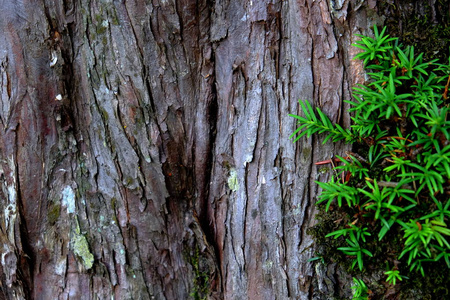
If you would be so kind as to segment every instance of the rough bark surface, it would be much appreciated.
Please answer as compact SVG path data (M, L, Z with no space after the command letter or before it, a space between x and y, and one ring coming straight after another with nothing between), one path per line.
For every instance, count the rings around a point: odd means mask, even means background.
M326 159L341 150L331 145L322 146L320 140L305 138L295 145L288 139L296 124L287 113L298 113L298 99L310 99L335 121L349 125L341 100L350 98L350 86L364 80L361 64L351 60L355 50L349 47L359 33L375 22L375 1L344 0L340 1L310 0L286 1L131 0L123 1L101 0L0 0L0 7L0 188L1 299L184 299L207 296L213 299L325 299L342 288L336 280L334 266L322 269L306 261L314 255L314 244L305 231L312 224L317 187L312 181L324 177L313 166L314 161Z

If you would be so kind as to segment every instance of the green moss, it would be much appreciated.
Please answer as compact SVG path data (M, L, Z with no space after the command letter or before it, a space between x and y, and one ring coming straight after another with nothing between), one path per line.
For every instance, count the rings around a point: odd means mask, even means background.
M100 22L104 19L103 18L102 14L97 14L96 16L95 14L95 19L97 23L102 23Z
M308 160L311 156L311 151L312 151L310 147L304 147L302 150L302 157L304 161Z
M99 35L104 34L106 32L107 28L100 24L100 26L99 24L96 28L96 33Z
M100 108L100 112L105 122L108 122L109 118L109 114L107 112L104 108Z
M50 225L54 225L59 218L60 217L61 205L58 203L52 203L49 208L47 212L47 218Z
M348 221L348 218L344 212L334 211L326 212L321 206L320 209L316 216L317 224L314 226L307 229L307 234L313 236L317 249L316 255L324 259L326 263L337 263L345 266L345 270L350 266L349 261L342 252L336 250L338 247L345 246L345 242L343 238L336 239L324 237L329 233L338 229L340 223ZM343 220L340 222L335 222L338 220Z
M85 268L88 269L92 268L94 261L94 257L92 253L90 252L88 243L86 237L82 235L75 234L72 238L72 244L73 250L76 255L82 259L82 262Z
M78 220L76 220L76 227L73 233L71 241L71 244L74 254L81 259L83 266L87 269L88 269L92 268L94 261L94 257L92 253L90 251L88 242L85 236L81 233L79 225Z
M231 168L229 172L229 176L227 182L230 189L234 192L236 192L239 188L239 184L237 176L237 173L235 169L233 168Z
M132 178L133 177L127 176L124 181L124 185L127 187L129 187L133 185L134 183L134 179Z
M318 169L318 173L320 174L324 174L328 173L331 169L328 167L321 167Z
M380 5L381 11L385 11L389 17L386 19L385 23L391 36L399 37L399 41L406 45L412 45L416 47L418 53L424 53L424 59L428 61L432 59L437 59L444 64L447 60L450 44L450 28L449 1L436 1L434 10L427 1L404 0L402 5L395 6L385 1L381 1Z
M195 300L206 300L209 293L209 281L208 272L203 271L201 264L202 257L199 250L198 246L196 246L195 249L185 253L188 261L192 267L194 272L193 287L192 291L189 295Z
M116 26L119 25L120 25L119 19L116 11L114 9L112 12L111 20L111 24Z
M111 199L111 207L113 211L115 211L117 203L117 199L114 197L112 198Z
M113 223L118 224L118 220L116 216L117 215L113 215L111 218Z
M403 299L411 299L413 294L419 294L421 299L450 299L450 280L448 268L445 263L440 264L430 265L426 266L426 275L424 278L420 273L414 272L408 274L409 280L404 283L403 292Z
M100 85L100 79L99 74L98 74L96 69L94 68L89 71L88 75L91 80L92 85L94 88L95 89L99 89ZM94 40L95 37L94 37L90 40Z

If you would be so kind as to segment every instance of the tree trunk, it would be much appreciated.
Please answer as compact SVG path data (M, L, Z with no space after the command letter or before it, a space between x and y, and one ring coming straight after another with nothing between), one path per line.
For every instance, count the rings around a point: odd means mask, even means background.
M308 0L290 1L129 0L125 1L97 0L2 0L0 8L0 61L1 65L0 122L0 179L1 299L202 299L325 299L334 294L349 295L348 276L337 283L335 266L324 267L307 262L314 254L314 243L305 230L314 223L315 199L318 189L313 180L326 179L313 165L315 161L327 159L343 150L343 146L321 145L321 140L310 138L294 144L288 139L297 124L287 113L299 113L297 99L310 99L335 121L348 126L349 122L341 99L349 99L352 85L364 81L361 62L351 60L357 51L349 45L372 24L382 24L376 13L376 1L347 0L343 1Z

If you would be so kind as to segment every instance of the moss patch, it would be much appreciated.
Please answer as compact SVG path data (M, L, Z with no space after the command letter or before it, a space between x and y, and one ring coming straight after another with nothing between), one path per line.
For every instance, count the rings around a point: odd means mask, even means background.
M47 214L47 219L50 225L54 225L59 218L60 216L61 205L58 203L52 203L48 209Z
M229 172L229 176L227 182L230 189L234 192L236 192L239 188L239 184L237 176L237 171L233 168L231 168Z
M380 12L388 16L385 23L391 36L399 37L399 41L405 45L412 45L417 48L417 53L424 53L424 58L427 62L432 59L439 59L439 62L445 63L449 54L450 40L450 16L449 7L450 1L446 0L437 0L434 7L430 6L429 1L404 0L400 5L391 4L390 1L380 1Z
M93 254L89 251L89 246L86 237L82 235L75 234L72 239L72 246L75 254L79 257L80 257L85 268L88 269L92 268L94 262L94 258Z
M186 254L188 262L190 263L192 267L194 272L193 287L192 291L190 294L191 297L196 300L206 300L209 292L209 281L208 272L204 271L205 267L202 263L202 257L199 249L197 245L192 253Z
M74 254L78 256L81 260L83 265L86 269L91 269L93 265L94 261L94 257L92 253L90 251L88 242L85 236L81 233L79 225L78 220L76 220L76 225L75 232L73 232L72 238L71 240L71 244Z

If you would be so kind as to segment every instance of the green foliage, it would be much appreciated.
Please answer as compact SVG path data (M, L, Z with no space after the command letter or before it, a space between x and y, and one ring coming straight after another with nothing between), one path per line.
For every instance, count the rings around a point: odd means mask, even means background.
M372 61L376 59L382 60L386 57L386 53L392 49L390 42L396 39L393 38L389 38L389 35L385 35L386 28L383 29L381 33L378 32L378 28L376 26L374 29L374 34L375 34L374 38L369 37L360 35L356 35L362 38L357 42L353 45L364 50L355 57L364 61L365 65Z
M333 157L330 161L334 171L329 182L317 182L322 191L317 204L325 204L324 209L326 213L340 214L340 218L335 221L341 224L324 234L327 238L333 237L339 243L335 248L351 259L351 269L358 265L359 271L364 271L367 265L379 261L388 261L396 265L395 269L386 271L387 282L394 285L403 279L399 272L418 272L426 277L427 265L438 264L450 267L450 180L450 131L448 90L450 82L450 58L448 64L439 64L434 60L426 62L413 46L402 46L397 39L387 36L385 27L381 32L375 26L373 38L363 36L354 46L364 50L355 57L363 60L370 80L365 84L354 88L354 100L349 101L352 124L350 130L332 122L320 108L315 108L306 100L299 101L303 115L290 115L297 119L299 126L290 137L296 141L305 135L322 134L324 143L328 141L342 141L353 144L352 152L345 157ZM407 265L402 271L397 268L397 262ZM377 246L377 241L382 241L385 245ZM387 251L380 251L381 246Z
M337 124L333 125L331 121L320 109L321 108L316 108L319 119L316 115L313 109L308 101L299 101L305 116L304 117L292 114L289 115L299 120L300 127L296 129L290 137L291 138L295 137L294 141L298 140L305 134L309 137L315 133L322 133L327 132L329 133L323 142L324 143L331 138L333 142L340 140L344 140L347 142L351 142L355 139L350 130L344 129Z
M363 268L363 256L364 254L371 257L373 256L370 251L361 247L360 242L366 242L365 236L370 236L371 234L367 232L367 228L361 228L350 224L348 228L341 229L328 234L326 237L334 236L336 238L349 234L349 238L345 239L347 246L343 247L336 248L347 255L356 257L352 263L352 269L357 263L360 270L364 269Z
M369 176L368 172L368 168L364 167L360 161L355 157L350 154L349 156L349 160L339 156L335 156L339 159L342 164L341 166L336 166L335 168L336 170L340 170L345 173L349 172L359 179L361 179Z
M432 252L438 251L438 253L447 252L439 249L450 249L450 245L446 238L450 235L450 230L444 222L438 219L430 220L428 217L422 225L419 221L411 220L406 224L399 220L398 221L403 227L405 242L405 247L399 257L400 259L406 254L408 254L408 263L411 267L411 270L415 269L420 271L424 277L424 270L422 266L422 262L431 261L436 261L436 255ZM439 244L438 248L435 247Z
M352 285L353 295L352 300L367 300L368 298L368 289L366 285L362 279L353 278L353 280L354 284Z
M395 286L397 281L402 281L404 276L400 275L400 271L394 268L392 269L385 272L385 276L386 274L387 276L386 282L390 284Z
M320 182L315 182L322 188L322 192L320 196L320 200L317 203L319 204L326 201L327 203L327 210L336 198L339 207L341 207L344 199L348 206L353 206L359 203L358 193L356 188L348 185L339 183L333 177L330 182L326 183Z

